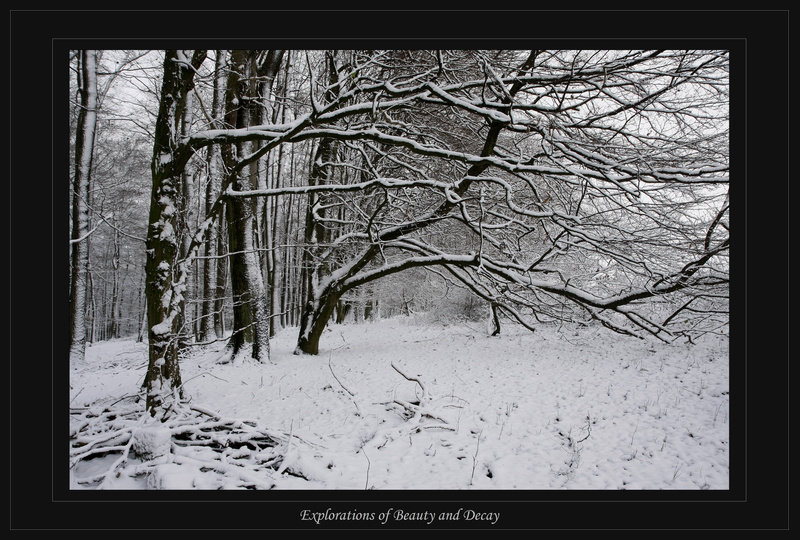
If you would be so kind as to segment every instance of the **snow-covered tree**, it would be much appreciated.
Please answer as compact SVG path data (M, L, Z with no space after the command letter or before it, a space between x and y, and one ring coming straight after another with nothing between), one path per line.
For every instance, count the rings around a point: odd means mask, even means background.
M149 361L144 384L147 391L147 410L154 415L174 397L180 397L181 381L178 354L178 337L185 307L186 280L188 275L188 254L197 247L193 244L185 246L182 259L181 242L178 232L182 208L182 176L186 164L192 155L192 149L181 143L182 122L188 96L193 89L195 73L205 59L207 51L193 51L171 50L166 52L160 103L155 130L152 164L152 193L147 235L146 290L148 315Z
M97 123L98 92L97 87L97 51L91 50L80 50L78 91L79 97L75 147L75 168L72 183L71 279L69 304L70 314L70 360L71 364L84 362L86 339L85 313L87 290L87 278L89 263L89 245L90 225L89 221L90 195L90 178L94 153L95 132Z
M210 226L226 210L232 263L252 270L244 280L232 276L235 333L268 323L267 297L278 297L263 284L300 290L301 313L297 352L317 354L324 327L343 309L350 292L410 269L423 269L475 295L493 315L509 317L532 329L541 321L595 321L617 332L636 335L643 331L667 340L725 327L727 306L728 58L726 51L302 51L281 71L282 56L272 51L235 51L229 70L226 125L200 124L181 135L176 122L204 54L191 59L175 51L165 65L154 162L154 207L149 234L148 285L152 288L151 335L158 342L150 362L156 366L178 328L169 326L184 299L185 278L174 272L195 258ZM176 263L169 232L172 217L181 211L173 197L185 163L218 144L225 162L218 195ZM280 250L298 264L281 283L260 253ZM291 177L266 181L267 163L276 164L289 153ZM283 207L284 232L261 211ZM256 305L250 318L237 320L236 309ZM253 204L263 198L274 204Z
M301 325L298 350L315 354L319 339L341 296L350 289L411 267L442 267L492 306L522 322L532 317L542 320L589 317L619 332L634 333L627 325L661 336L675 335L637 305L658 296L680 306L686 294L716 300L706 314L717 312L726 295L725 187L727 183L727 57L724 52L612 51L536 51L515 56L476 51L468 53L430 52L427 65L413 54L372 53L338 85L338 98L310 113L315 125L298 137L316 136L350 143L393 164L383 168L373 159L361 184L331 186L327 192L381 191L384 202L376 212L365 212L341 237L329 240L331 261L347 247L350 255L316 284ZM461 243L445 245L426 232L447 221ZM381 78L367 69L381 59ZM606 266L613 266L614 280L609 280ZM391 66L389 57L405 60ZM413 58L414 70L403 71Z
M259 244L259 223L262 213L252 199L233 198L227 202L228 232L231 256L231 281L233 292L234 327L231 342L234 355L238 354L245 343L251 344L253 358L263 362L269 359L269 338L270 318L268 297L264 282L260 259L256 251ZM246 130L253 126L266 126L271 118L269 103L272 83L281 64L282 51L232 50L227 86L225 123L233 129ZM244 167L238 167L237 162L238 157L256 154L261 146L261 141L242 140L232 144L224 145L222 155L227 170L233 173L231 184L237 191L264 188L264 175L258 173L262 159L250 159Z

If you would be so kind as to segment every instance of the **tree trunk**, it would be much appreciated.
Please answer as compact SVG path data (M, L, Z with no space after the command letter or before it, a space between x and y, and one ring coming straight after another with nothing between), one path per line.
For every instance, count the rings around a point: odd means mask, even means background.
M230 347L234 356L240 353L246 344L253 344L252 357L262 361L268 360L268 345L263 349L262 331L268 336L268 322L269 318L266 314L266 301L259 263L254 248L254 218L251 200L235 199L228 202L228 231L230 256L230 271L233 300L233 335L231 336ZM235 182L235 189L248 189L239 182Z
M191 172L184 169L181 175L181 194L179 218L179 240L180 246L179 259L188 259L191 242L191 231L197 226L194 221L195 211L193 202L195 194L195 182ZM193 327L197 317L185 304L178 316L180 332L179 337L179 348L184 349L193 341L195 334ZM183 116L181 120L181 135L187 137L192 119L192 93L188 91L183 108ZM186 275L185 279L184 294L185 299L193 300L196 296L196 291L191 274L192 264L187 264L185 268Z
M144 337L147 332L147 321L145 300L144 291L144 282L143 282L139 292L139 311L137 320L138 324L136 343L140 343L144 341Z
M120 304L122 292L119 285L120 277L120 257L119 232L116 226L116 221L112 219L113 229L113 244L109 247L113 252L111 256L111 304L107 321L107 326L106 339L113 339L119 337L120 316L121 306Z
M190 149L180 146L179 141L183 112L188 94L193 88L195 71L205 59L206 51L196 51L190 61L184 51L168 50L165 55L164 72L159 110L155 130L154 150L151 168L153 180L146 251L146 299L148 316L149 362L143 385L147 393L146 408L153 417L172 399L182 397L177 341L180 317L185 305L183 293L187 271L178 260L180 245L177 236L182 197L182 173L192 153Z
M319 342L323 332L335 310L338 303L344 291L335 286L331 286L322 293L314 296L307 302L301 316L300 324L301 332L299 336L295 354L308 354L315 355L319 354Z
M88 297L90 317L90 321L91 323L88 329L89 331L86 342L90 344L96 342L97 311L94 282L91 266L89 266L87 270L87 277Z
M225 255L226 251L227 228L225 224L227 219L227 210L223 209L216 228L217 236L217 247L216 251L218 258L216 261L216 291L214 297L214 331L218 339L223 339L226 333L225 318L225 298L227 289L229 268L228 259Z
M336 287L333 283L322 292L320 283L330 272L329 263L324 260L323 252L331 234L323 221L326 214L324 196L309 192L306 210L303 261L302 267L303 271L304 305L300 322L300 335L295 353L318 354L320 336L334 312L343 292ZM336 141L328 137L322 137L313 156L309 185L313 186L329 184L331 179L331 164L336 154ZM327 53L328 67L329 90L325 97L327 101L332 101L337 97L334 93L338 79L338 72L336 68L336 52Z
M225 260L216 258L217 254L217 238L220 233L220 224L216 220L209 225L207 240L204 253L205 259L203 267L203 294L200 331L200 341L210 341L213 336L222 337L216 330L219 320L219 315L217 311L217 285L219 266ZM216 52L214 83L212 105L212 129L223 128L222 118L224 114L225 76L224 69L227 51L221 50ZM208 176L205 197L205 215L209 214L213 202L218 195L221 177L219 147L215 145L209 145L207 152L207 172Z
M326 289L326 293L320 292L320 283L330 271L328 264L323 260L322 256L328 236L325 226L320 220L325 216L323 200L314 194L309 194L307 203L303 259L302 267L304 274L302 279L305 295L305 301L300 323L301 331L296 352L318 355L319 338L340 299L342 292L333 287ZM309 184L313 186L329 183L330 165L334 152L334 141L328 138L322 138L315 153Z
M230 347L234 356L240 353L245 344L252 344L252 357L261 362L269 361L269 335L270 317L263 277L256 249L258 245L257 208L253 200L233 197L229 200L227 206L232 290L233 296L234 324ZM272 67L262 70L263 64L259 66L260 51L237 50L232 53L230 74L226 90L226 124L241 129L257 124L264 119L263 104L264 94L272 87L263 82L263 77L269 77ZM247 190L259 187L259 164L256 160L242 171L237 172L233 184L235 190ZM228 170L236 170L237 158L248 155L257 150L252 142L242 142L234 146L226 146L223 150L223 159ZM268 64L275 60L271 52L260 60Z
M93 157L97 115L97 84L96 51L85 50L81 52L81 77L79 87L80 107L76 137L75 168L72 199L72 247L70 301L70 364L75 365L84 361L86 342L86 313L87 281L89 258L89 213L90 179Z

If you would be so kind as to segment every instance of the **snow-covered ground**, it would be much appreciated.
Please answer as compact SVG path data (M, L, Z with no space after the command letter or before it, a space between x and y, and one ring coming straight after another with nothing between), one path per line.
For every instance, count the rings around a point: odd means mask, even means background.
M281 469L248 470L253 485L292 490L729 490L729 366L727 338L710 336L692 344L632 339L605 330L542 326L536 333L506 324L500 336L490 337L478 323L446 324L423 315L362 324L331 325L321 341L319 356L294 356L296 329L286 329L271 341L271 364L247 362L220 363L224 344L197 350L181 364L185 391L192 404L226 419L245 420L286 436L274 451L282 455ZM117 340L88 346L86 367L71 370L70 405L75 411L102 410L139 390L147 364L147 346L130 340ZM169 453L131 475L138 460L129 458L128 474L109 475L101 482L81 482L109 465L113 457L74 461L70 489L224 489L241 487L241 481L226 477L225 467L209 468ZM73 413L72 432L79 431L86 417Z

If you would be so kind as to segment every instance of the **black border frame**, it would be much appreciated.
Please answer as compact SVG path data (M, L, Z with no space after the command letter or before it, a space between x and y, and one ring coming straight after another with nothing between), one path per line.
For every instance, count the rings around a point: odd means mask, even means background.
M302 509L383 513L390 507L413 511L456 512L459 508L502 513L497 526L462 521L448 523L450 529L585 530L788 530L789 515L788 408L789 283L788 112L788 11L315 11L10 11L9 308L9 489L10 530L227 530L388 529L377 521L316 523L299 519ZM723 47L732 50L732 203L731 456L731 490L720 492L630 491L462 492L290 492L245 493L171 492L69 492L64 472L65 393L58 385L68 373L59 351L66 350L66 278L56 271L67 258L62 225L67 222L67 183L58 181L67 162L63 145L66 108L60 108L67 72L62 53L71 48L160 48L179 39L182 47L247 47L261 31L290 48L362 47L369 41L395 47L415 47L443 43L449 48L559 46L594 48L669 46L679 48ZM441 529L442 524L394 523L402 529ZM254 35L237 36L245 25Z

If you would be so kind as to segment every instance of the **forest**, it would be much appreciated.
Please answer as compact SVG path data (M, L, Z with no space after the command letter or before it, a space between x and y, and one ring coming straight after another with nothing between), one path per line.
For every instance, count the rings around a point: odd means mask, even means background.
M413 318L465 325L488 337L536 335L569 326L596 338L687 348L711 339L727 343L729 332L730 59L728 50L397 50L73 50L69 58L70 161L69 360L71 369L84 369L92 349L121 340L144 347L147 362L139 384L126 390L135 400L135 418L172 426L185 415L220 420L213 412L191 405L181 367L198 352L215 350L219 365L270 365L276 343L286 344L299 365L316 360L329 375L331 353L347 336L335 338L340 327L369 335L376 322ZM101 430L84 409L73 411L80 419L72 433L75 461L138 444L129 427L127 438L87 436L87 425ZM427 408L425 379L392 363L389 373L422 390L422 395L393 401L409 417L443 420L442 412ZM243 436L233 422L217 422L214 430L238 434L239 447L280 446L281 436L267 430ZM204 431L194 443L214 448L220 440ZM266 462L284 474L286 452ZM332 384L354 397L359 391L337 378Z

